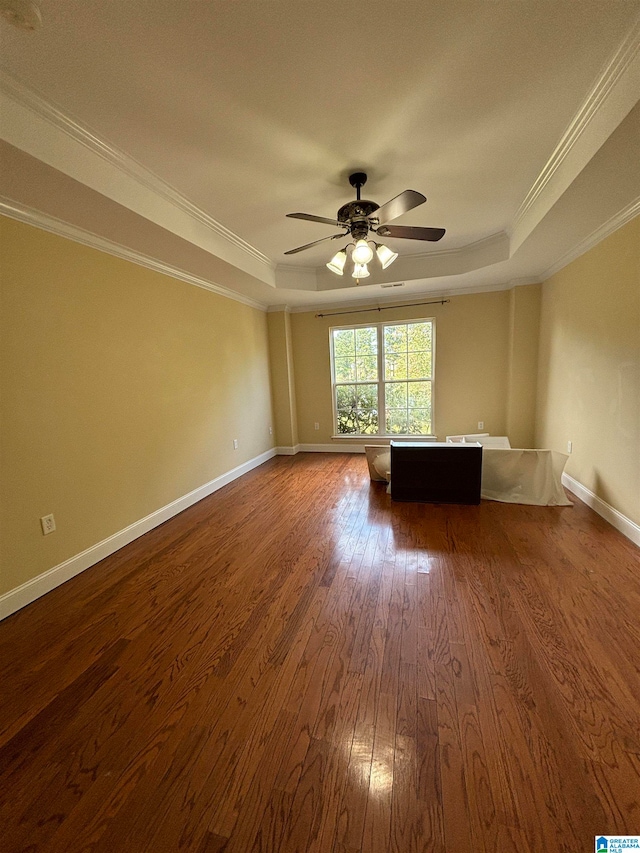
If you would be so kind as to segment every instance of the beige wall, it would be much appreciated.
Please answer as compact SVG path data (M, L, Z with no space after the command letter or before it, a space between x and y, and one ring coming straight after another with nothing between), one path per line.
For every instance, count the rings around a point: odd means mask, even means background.
M536 285L514 287L509 294L509 349L507 379L507 397L506 432L513 447L527 448L535 446L535 417L541 287Z
M290 315L286 310L267 314L268 325L271 385L272 389L276 446L294 448L298 443L298 437L294 371L291 332Z
M2 421L1 465L2 491L0 525L3 546L0 593L12 589L273 446L266 314L255 309L12 220L1 219L2 263L0 366ZM39 517L53 512L58 530L45 538L40 531ZM233 450L233 438L239 439L239 450Z
M448 434L477 431L477 421L484 421L486 432L506 434L510 357L520 358L516 372L520 385L520 400L530 411L535 397L535 365L528 376L523 366L530 357L530 349L537 346L538 313L525 309L535 304L538 285L533 285L522 298L521 310L512 313L510 292L505 291L451 297L448 304L394 309L320 318L313 313L292 314L291 319L297 404L299 439L302 444L341 444L331 438L333 430L330 375L329 330L332 326L384 321L434 317L436 325L435 391L434 403L435 431L441 440ZM510 331L512 315L517 318L519 329L527 332L521 339L528 355L524 358ZM534 437L530 421L527 437ZM519 424L518 435L527 430ZM321 426L319 430L313 429L316 422Z
M542 295L536 438L539 445L566 452L568 440L573 442L573 451L565 469L567 473L635 523L640 523L640 217L637 217L544 283Z

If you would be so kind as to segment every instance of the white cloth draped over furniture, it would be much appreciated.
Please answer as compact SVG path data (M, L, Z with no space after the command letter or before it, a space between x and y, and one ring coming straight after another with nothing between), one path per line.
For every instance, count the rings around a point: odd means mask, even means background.
M561 482L562 474L568 455L547 449L520 449L510 448L506 437L490 436L472 437L463 436L470 444L474 438L483 444L482 480L481 497L490 500L530 505L555 506L571 506ZM365 450L371 479L375 481L390 482L390 450L388 446L366 446ZM490 442L488 438L499 439L499 442ZM490 446L497 443L503 446ZM504 438L508 444L505 448Z
M483 433L481 434L475 434L451 436L446 437L447 443L478 443L485 447L505 448L506 449L511 448L510 442L507 436L493 436Z
M481 497L486 499L495 501L544 506L571 506L562 485L561 478L568 455L547 449L525 449L484 447L483 453Z
M389 482L390 480L390 447L387 445L378 445L374 446L365 446L365 451L371 480Z

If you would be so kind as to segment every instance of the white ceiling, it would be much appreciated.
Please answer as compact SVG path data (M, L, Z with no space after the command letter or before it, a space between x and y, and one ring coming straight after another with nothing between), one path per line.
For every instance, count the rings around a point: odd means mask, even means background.
M195 281L268 306L304 307L501 287L538 280L640 210L640 0L472 0L370 1L365 5L324 0L101 0L40 0L43 28L30 34L0 20L2 79L2 210ZM287 219L285 213L300 211L334 219L339 206L355 197L346 176L361 169L370 176L362 195L381 204L409 187L427 195L428 202L401 217L396 224L440 226L448 230L440 243L385 239L401 256L392 267L356 287L352 278L332 276L323 266L341 244L329 242L289 257L284 251L335 233L331 226ZM403 280L404 288L381 289L381 284Z

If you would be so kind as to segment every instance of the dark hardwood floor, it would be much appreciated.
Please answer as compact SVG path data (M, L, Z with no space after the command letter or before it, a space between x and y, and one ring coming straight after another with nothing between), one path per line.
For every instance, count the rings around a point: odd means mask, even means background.
M592 850L595 834L640 833L640 551L576 499L574 508L540 508L484 502L480 507L392 503L382 484L369 482L364 456L302 454L272 460L166 523L0 624L0 847L3 851L257 853L412 853L419 850L440 853L575 853Z

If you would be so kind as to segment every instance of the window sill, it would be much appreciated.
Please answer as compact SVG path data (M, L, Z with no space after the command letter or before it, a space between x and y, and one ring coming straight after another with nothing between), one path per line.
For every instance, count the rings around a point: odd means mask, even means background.
M437 442L437 435L370 435L360 434L361 435L350 434L346 435L340 434L330 436L332 440L351 440L360 442L367 441L374 443L378 441L386 442L391 440L417 442L415 441Z

